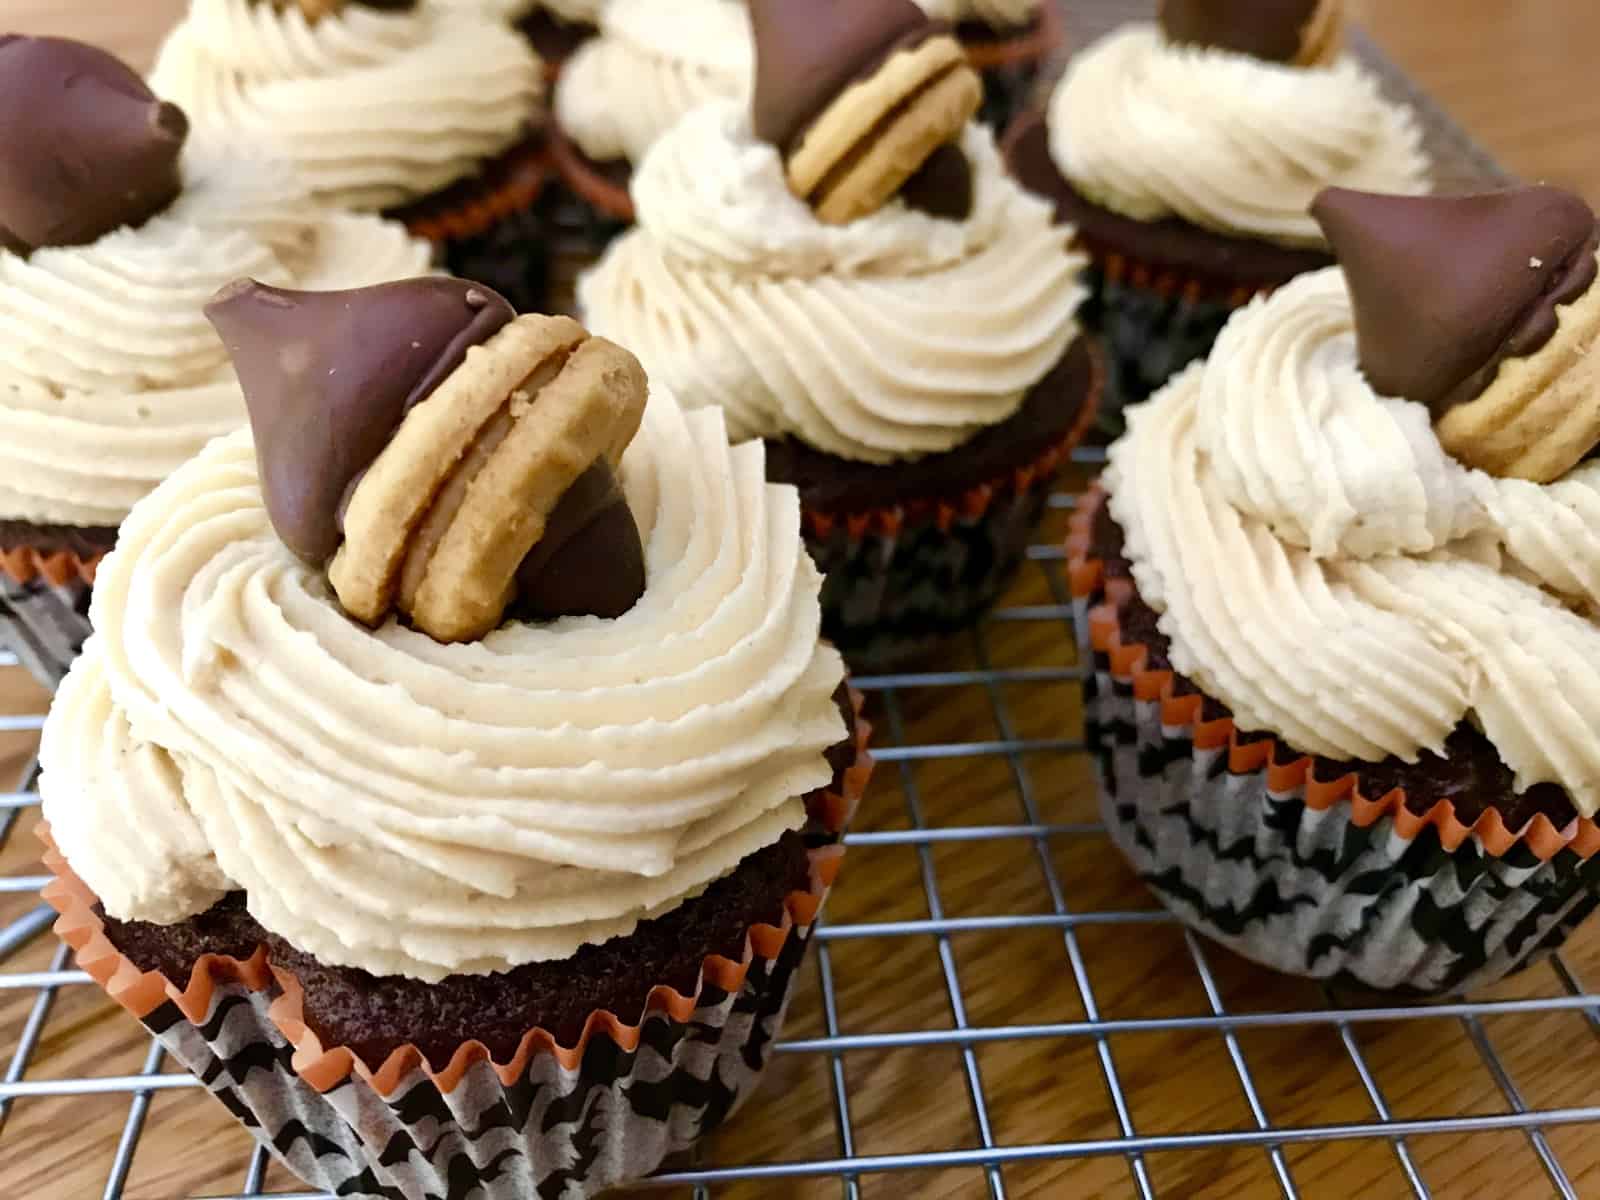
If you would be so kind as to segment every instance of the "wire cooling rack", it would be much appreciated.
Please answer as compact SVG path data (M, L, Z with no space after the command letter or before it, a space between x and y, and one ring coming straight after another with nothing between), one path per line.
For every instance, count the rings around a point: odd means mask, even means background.
M1193 1195L1474 1196L1491 1170L1503 1195L1600 1195L1599 1108L1582 1103L1600 1060L1600 995L1587 994L1570 962L1556 957L1474 1003L1362 1007L1246 964L1185 931L1150 899L1113 851L1096 817L1076 698L1083 660L1065 582L1060 538L1075 497L1058 493L1020 582L941 670L861 678L877 728L880 767L768 1081L753 1103L699 1151L646 1185L687 1197ZM0 947L0 1175L6 1194L34 1197L310 1197L69 963L34 896L42 882L30 836L36 768L30 763L17 791L0 797L0 899L8 903ZM43 719L27 713L0 718L0 735L25 740ZM1597 941L1580 932L1567 960L1600 959ZM109 1032L121 1042L87 1059L74 1050Z

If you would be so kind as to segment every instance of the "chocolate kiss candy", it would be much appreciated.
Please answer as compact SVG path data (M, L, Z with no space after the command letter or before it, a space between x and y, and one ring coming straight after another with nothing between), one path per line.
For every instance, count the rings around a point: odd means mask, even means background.
M1428 406L1435 416L1481 395L1504 359L1529 355L1549 341L1557 326L1556 307L1580 297L1595 280L1596 216L1580 197L1559 189L1541 186L1464 196L1402 197L1331 188L1321 192L1310 210L1326 234L1345 273L1353 302L1361 365L1371 385L1381 394L1403 397Z
M382 451L408 410L431 393L465 358L468 349L483 342L515 317L510 305L490 289L458 279L429 277L346 291L308 292L279 289L245 279L221 291L205 310L235 362L253 427L265 504L278 535L295 554L320 567L340 545L339 509L349 485Z
M815 117L852 82L875 65L898 41L938 29L911 0L748 0L757 62L752 108L753 130L758 138L784 151Z
M1219 48L1274 62L1304 65L1331 58L1337 41L1341 13L1322 9L1338 9L1338 0L1162 0L1160 23L1169 41Z
M82 245L125 226L138 226L168 206L180 191L179 156L188 132L188 121L177 106L160 102L136 74L112 55L89 45L65 39L8 35L0 38L0 246L23 256L40 247Z
M613 618L628 612L645 592L646 574L643 547L636 522L608 461L598 459L562 497L548 520L543 534L517 570L519 614L532 619L551 619L571 615L590 615Z

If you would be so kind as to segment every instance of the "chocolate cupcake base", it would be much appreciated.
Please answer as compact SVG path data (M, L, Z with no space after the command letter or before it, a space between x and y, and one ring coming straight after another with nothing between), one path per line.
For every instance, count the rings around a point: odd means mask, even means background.
M0 649L9 650L48 690L56 689L92 631L89 610L95 567L115 541L116 529L107 527L42 526L25 522L0 520Z
M1085 327L1101 339L1107 358L1106 396L1092 441L1109 443L1125 429L1122 409L1149 397L1185 366L1207 355L1226 322L1237 309L1299 275L1331 265L1333 259L1321 250L1288 248L1264 241L1220 235L1177 219L1148 222L1133 220L1092 203L1060 175L1050 154L1048 128L1043 113L1030 110L1015 121L1004 137L1004 155L1019 183L1054 204L1058 221L1075 227L1074 244L1091 258L1085 281L1091 292L1080 313Z
M799 488L806 542L825 578L822 594L825 633L856 671L880 670L909 662L969 626L994 603L1020 566L1061 466L1094 417L1101 387L1099 360L1086 338L1078 338L1055 369L1033 388L1016 414L955 450L904 464L870 465L830 456L790 439L766 444L768 477Z
M840 838L871 772L859 697L840 690L852 737L829 752L834 781L806 797L808 826L749 858L699 896L621 938L555 963L532 964L494 977L453 977L437 985L320 965L260 929L235 897L180 925L167 927L110 921L40 827L53 880L44 896L61 913L56 932L76 950L79 964L202 1081L257 1139L308 1185L334 1195L409 1200L471 1195L475 1200L569 1200L643 1177L717 1126L749 1097L772 1051L816 917L843 857Z
M1335 763L1299 755L1274 737L1237 731L1226 708L1171 669L1155 613L1138 597L1122 555L1120 533L1097 494L1075 518L1069 550L1079 628L1087 631L1094 670L1085 683L1086 736L1096 761L1101 810L1111 837L1160 901L1185 923L1257 963L1343 987L1431 997L1481 989L1551 953L1600 903L1600 826L1577 815L1563 791L1547 785L1515 794L1511 774L1483 735L1466 723L1450 738L1444 757L1426 755L1417 763Z

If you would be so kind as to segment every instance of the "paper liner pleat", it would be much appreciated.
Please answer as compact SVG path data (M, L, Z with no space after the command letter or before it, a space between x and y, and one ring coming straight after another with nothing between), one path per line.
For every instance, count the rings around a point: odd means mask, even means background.
M578 198L606 217L627 224L636 222L637 213L628 187L619 184L606 176L569 136L556 124L552 124L549 133L549 152L553 163L562 180Z
M415 236L439 245L480 236L504 219L531 208L542 194L552 169L549 153L542 141L531 138L484 166L478 177L462 181L437 194L391 212Z
M715 954L707 956L694 989L686 994L664 984L651 989L638 1022L629 1023L602 1009L590 1014L576 1043L564 1047L544 1028L530 1028L509 1060L496 1061L480 1041L470 1040L459 1047L447 1063L436 1067L412 1044L397 1047L375 1070L345 1046L325 1046L305 1021L303 988L292 972L268 962L264 945L246 960L209 954L197 959L186 985L181 988L159 971L142 971L115 947L106 934L95 894L74 872L53 839L48 822L41 820L35 831L44 845L44 864L53 877L43 890L43 898L59 914L53 930L75 951L78 965L124 1008L141 1020L170 1000L192 1024L204 1021L218 982L235 983L252 992L268 992L275 983L281 992L268 1009L273 1024L294 1049L294 1072L321 1093L355 1075L386 1097L409 1072L418 1068L445 1093L452 1090L472 1065L487 1061L506 1085L520 1077L537 1054L550 1054L567 1070L578 1067L592 1038L608 1037L624 1052L637 1048L642 1024L656 1011L686 1022L707 983L727 993L738 992L755 959L775 960L795 929L812 925L839 871L845 848L838 842L810 849L810 887L786 896L781 924L758 923L749 928L742 957L737 961ZM854 758L835 788L823 789L807 810L832 833L841 833L853 815L875 766L868 748L872 726L862 717L863 696L851 688L851 702L855 717Z
M102 551L86 557L67 549L45 552L26 545L7 549L0 547L0 573L20 584L28 584L41 577L56 587L75 580L92 586L99 565L106 552Z
M1091 557L1092 524L1107 495L1098 483L1085 495L1070 518L1067 543L1069 585L1075 599L1084 600L1103 594L1103 602L1088 607L1088 634L1091 648L1109 658L1112 678L1130 684L1135 700L1160 702L1163 726L1183 731L1198 749L1226 749L1228 771L1237 775L1265 772L1268 789L1280 793L1303 787L1306 804L1316 812L1347 806L1350 822L1363 829L1385 818L1393 820L1395 832L1409 842L1431 827L1446 851L1454 851L1471 836L1493 857L1502 857L1518 844L1524 845L1543 863L1567 849L1585 861L1600 851L1600 826L1591 818L1579 817L1559 828L1541 812L1515 830L1508 828L1498 810L1489 807L1469 825L1459 819L1455 805L1443 797L1421 815L1407 807L1405 790L1397 787L1377 795L1364 786L1359 762L1332 779L1317 778L1315 758L1295 751L1276 737L1244 741L1231 719L1202 720L1203 696L1177 693L1173 671L1147 669L1148 647L1123 638L1118 605L1131 594L1132 580L1106 578L1103 563Z

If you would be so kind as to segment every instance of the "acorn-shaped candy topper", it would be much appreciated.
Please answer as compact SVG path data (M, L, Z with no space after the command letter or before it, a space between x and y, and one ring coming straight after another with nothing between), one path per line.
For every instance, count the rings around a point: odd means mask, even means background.
M279 11L297 7L311 24L325 17L337 14L347 7L354 5L387 12L404 12L413 10L419 0L264 0Z
M138 226L167 207L180 192L179 156L188 132L188 121L178 107L159 101L137 74L113 56L94 47L67 39L0 35L0 200L0 247L23 256L42 247L83 245L124 226Z
M971 208L971 169L956 143L982 100L982 85L957 40L944 25L930 21L913 0L749 0L757 64L751 117L756 136L780 149L790 187L825 223L844 224L875 212L897 194L936 216L963 218Z
M1600 443L1600 289L1595 288L1600 237L1595 214L1578 195L1542 185L1466 196L1395 197L1334 188L1321 192L1312 208L1344 271L1353 303L1361 367L1375 390L1429 406L1441 443L1455 458L1496 475L1545 482L1561 477Z
M1162 0L1160 15L1161 26L1169 41L1228 50L1272 62L1304 67L1326 65L1338 58L1342 44L1344 19L1343 0Z
M250 411L266 508L278 535L293 552L327 572L342 606L355 618L376 626L394 609L442 643L477 639L499 626L508 613L542 620L571 615L619 616L635 604L646 586L641 538L614 471L639 426L646 397L646 377L634 356L564 317L517 316L504 300L479 284L430 277L341 292L295 292L242 280L221 292L206 310L234 359Z

